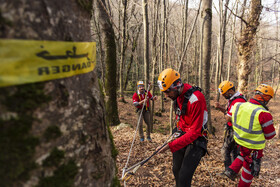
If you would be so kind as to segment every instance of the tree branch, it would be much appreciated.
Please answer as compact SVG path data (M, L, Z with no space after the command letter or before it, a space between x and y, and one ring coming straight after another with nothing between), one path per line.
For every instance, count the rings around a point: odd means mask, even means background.
M229 7L225 5L225 7L229 10L230 10L231 13L242 21L246 24L247 27L248 23L247 21L242 18L244 17L241 17L235 14Z

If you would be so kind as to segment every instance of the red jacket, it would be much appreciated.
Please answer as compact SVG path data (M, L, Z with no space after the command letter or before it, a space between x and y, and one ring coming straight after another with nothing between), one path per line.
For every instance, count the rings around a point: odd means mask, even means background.
M197 91L195 91L190 98L188 103L187 104L187 111L185 115L182 114L179 121L178 125L182 131L186 132L185 134L180 137L169 143L169 147L171 151L171 152L175 152L183 148L194 141L195 140L199 137L202 136L202 132L201 134L203 124L207 123L208 117L208 115L206 105L206 101L204 96L201 92ZM184 84L184 88L182 93L178 96L177 101L178 106L181 110L183 104L185 91L186 93L191 87L192 86L188 84Z
M271 139L276 135L275 129L273 125L273 118L271 114L266 112L261 112L259 116L259 122L262 127L263 132L266 140ZM257 101L253 99L249 99L251 100L248 102L258 105L260 105L261 104Z
M226 113L226 115L230 117L232 117L232 109L235 103L242 102L246 102L246 100L242 98L238 98L234 99L236 97L243 95L241 94L237 91L228 101L227 115ZM226 123L229 125L227 126L232 126L232 123L230 122ZM233 98L234 100L232 101Z
M143 100L145 99L146 91L146 89L144 94L139 94L139 91L135 92L132 98L133 100L133 104L138 103ZM153 97L150 92L149 90L147 96L147 101L146 106L148 109L149 105L149 100L153 98ZM136 107L140 109L142 109L143 105L137 105Z

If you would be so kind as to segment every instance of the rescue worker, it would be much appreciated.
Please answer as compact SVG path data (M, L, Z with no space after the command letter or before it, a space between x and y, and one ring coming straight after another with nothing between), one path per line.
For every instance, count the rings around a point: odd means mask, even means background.
M263 156L263 150L265 147L265 140L273 138L276 134L273 124L273 118L271 114L268 110L267 105L270 100L274 95L274 91L272 87L265 84L260 84L255 90L255 95L251 98L249 102L243 103L238 103L234 105L232 113L232 120L234 132L234 138L236 142L240 147L240 153L231 165L228 170L225 171L225 175L233 181L243 165L243 171L242 171L238 186L241 187L248 187L252 182L253 177L258 176L260 171L261 163L261 159Z
M237 145L234 140L233 137L233 131L231 119L232 115L232 109L235 103L240 102L246 102L246 100L244 96L237 91L235 91L235 87L233 83L229 81L225 81L221 82L218 88L218 89L220 93L224 98L228 100L227 108L226 109L219 104L219 102L215 102L215 108L218 109L225 114L226 123L225 126L224 142L223 145L221 152L224 157L224 163L225 169L226 171L238 154L238 150Z
M150 141L152 140L150 135L151 131L150 113L149 106L149 100L155 100L158 98L155 96L153 97L151 93L149 91L145 90L143 81L138 81L137 84L137 92L135 92L132 98L133 100L133 104L136 108L137 118L138 116L138 122L140 117L141 118L139 124L139 131L140 141L142 142L144 141L143 124L143 117L147 126L146 130L147 140ZM141 112L144 102L146 102L142 113ZM147 94L147 99L146 97Z
M177 127L172 131L177 133L176 139L172 141L162 148L159 153L163 152L169 149L173 155L173 173L175 177L177 187L186 187L191 186L192 177L201 159L207 151L207 141L203 130L206 129L208 117L205 98L198 87L192 87L191 85L182 83L179 72L169 68L161 72L158 78L158 85L160 89L164 94L167 97L174 101L177 121ZM160 146L156 149L159 150Z

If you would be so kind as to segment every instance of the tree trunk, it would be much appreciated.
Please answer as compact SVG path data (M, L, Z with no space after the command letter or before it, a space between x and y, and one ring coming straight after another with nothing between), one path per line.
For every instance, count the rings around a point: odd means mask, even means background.
M248 91L248 77L251 72L251 60L252 52L254 44L254 40L258 26L259 26L259 20L262 9L261 0L255 0L251 2L249 16L249 18L246 24L241 33L241 36L238 42L238 53L239 59L238 70L239 68L238 75L238 90L242 93L246 95L247 95Z
M122 34L121 51L120 69L119 73L120 87L120 100L123 102L125 102L123 91L124 87L124 80L123 82L124 72L125 57L126 45L126 31L127 13L127 0L122 0L123 10L122 8L123 12L122 28Z
M95 31L97 35L98 41L97 45L99 49L97 52L97 53L100 57L99 56L100 60L99 61L97 60L99 62L101 70L101 75L102 87L104 90L105 86L105 74L104 53L102 43L101 33L100 26L98 21L99 19L97 14L95 10L93 10L93 22L94 26L93 26ZM98 67L98 62L97 65ZM104 91L103 89L102 92Z
M142 23L140 26L138 26L137 32L135 37L133 37L132 43L130 60L128 65L127 68L125 80L124 90L128 89L127 88L128 81L131 68L134 61L134 55L137 48L137 44L140 33L142 27ZM135 80L139 80L137 79L132 79ZM134 83L133 85L135 85Z
M164 53L165 51L164 46L164 42L162 41L166 40L163 38L165 38L164 34L165 26L164 15L163 18L161 14L160 13L160 18L158 19L162 20L160 24L159 22L159 28L160 34L159 38L160 42L160 59L159 72L162 72L164 69ZM163 112L165 111L164 106L164 95L161 91L161 111ZM163 0L163 6L165 6L165 0ZM161 3L159 8L160 10L161 8ZM165 12L165 7L163 7L163 8ZM164 24L161 24L162 23Z
M159 18L159 14L160 0L158 0L154 2L154 8L155 14L153 24L153 28L154 34L153 32L152 47L152 52L153 50L152 59L153 59L152 62L152 89L151 89L153 97L155 94L155 85L157 85L157 80L155 79L156 69L158 59L157 46L156 48L157 43L158 25ZM151 132L153 132L153 125L154 107L154 101L152 101L151 104L151 120L150 118L151 124Z
M107 13L106 10L106 5L104 4L104 0L98 0L97 7L98 7L101 26L103 40L103 44L105 53L106 73L105 87L106 93L105 101L106 103L106 118L108 125L113 126L120 124L118 113L117 96L116 92L117 88L116 75L117 70L116 49L115 36L113 28Z
M113 157L112 146L106 125L104 103L99 88L95 71L88 73L45 82L6 87L0 89L0 140L1 152L0 161L1 165L0 174L1 186L113 186L113 179L116 171ZM60 0L36 1L30 0L16 1L0 0L1 18L7 21L1 23L0 37L7 39L45 40L58 41L92 42L90 24L92 4L90 0L84 4L80 4L73 0Z
M208 115L208 123L209 131L213 133L211 122L210 93L210 78L209 80L210 75L209 71L210 69L211 55L211 43L212 23L212 0L203 0L202 7L202 16L204 24L202 29L203 33L202 45L203 45L202 61L203 67L203 89L207 105Z
M149 30L148 13L148 2L147 0L143 0L143 6L142 4L143 12L143 16L144 34L144 79L146 87L148 87L149 81Z
M232 32L230 44L229 55L227 73L227 80L229 81L233 81L231 80L230 80L231 74L230 76L231 69L232 55L233 51L233 47L235 38L235 33L234 35L235 28L236 18L234 18L232 26Z

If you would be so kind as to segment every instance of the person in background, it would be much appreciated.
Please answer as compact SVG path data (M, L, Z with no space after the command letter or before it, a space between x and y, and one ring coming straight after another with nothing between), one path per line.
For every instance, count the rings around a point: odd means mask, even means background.
M140 117L139 127L139 131L140 141L142 142L144 141L143 124L143 118L147 126L146 130L147 140L150 141L152 140L150 135L151 133L151 132L150 111L149 106L150 105L149 100L156 100L157 98L156 96L152 96L152 95L149 91L145 90L143 81L138 81L137 84L137 92L135 92L132 98L133 102L133 104L136 108L137 118L138 116L138 122ZM144 109L143 106L144 102L145 104ZM142 110L143 107L143 112Z
M224 156L224 163L225 169L226 171L238 154L238 150L237 145L235 142L233 138L233 131L231 119L232 115L232 109L234 105L235 104L239 102L246 102L246 100L244 96L234 89L236 88L232 82L226 80L226 81L221 82L218 88L218 89L220 93L224 98L228 100L227 107L226 109L219 104L219 102L215 102L215 108L221 111L225 115L226 123L224 127L225 127L224 140L223 146L221 151L223 156Z
M172 132L177 134L176 138L161 149L159 146L156 150L160 153L170 149L173 155L173 173L175 177L177 187L187 187L191 186L192 178L197 167L201 159L207 151L207 141L205 132L207 124L208 116L205 97L201 92L201 89L197 87L192 87L191 85L182 83L179 72L169 68L160 73L158 80L158 85L160 89L164 94L167 97L174 101L177 121L177 126Z
M253 178L259 175L261 164L261 159L263 156L263 149L265 148L265 144L266 140L272 139L276 134L273 124L273 118L267 107L267 105L270 100L274 95L274 91L272 87L265 84L260 84L255 90L255 95L248 102L244 103L238 103L234 105L232 112L232 119L234 134L234 139L240 148L240 153L234 161L229 167L229 169L225 171L225 175L231 179L231 180L235 180L238 173L243 165L243 170L240 177L238 185L240 187L248 187L251 185Z

